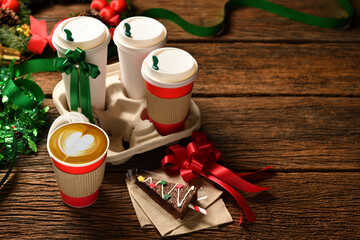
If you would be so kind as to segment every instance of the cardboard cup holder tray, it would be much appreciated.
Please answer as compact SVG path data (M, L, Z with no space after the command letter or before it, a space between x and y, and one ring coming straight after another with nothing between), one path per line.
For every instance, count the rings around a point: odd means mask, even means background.
M159 135L154 126L147 118L146 103L146 99L131 99L126 96L122 82L120 78L120 67L118 62L107 66L106 85L106 108L104 112L93 108L94 122L108 133L110 140L110 145L106 161L115 165L124 163L133 156L162 146L174 143L184 138L191 136L192 132L200 128L200 113L199 109L193 100L191 99L189 113L185 122L185 126L183 131L165 136ZM61 80L56 86L53 91L53 100L56 107L61 115L69 112L66 99L66 95L63 80Z

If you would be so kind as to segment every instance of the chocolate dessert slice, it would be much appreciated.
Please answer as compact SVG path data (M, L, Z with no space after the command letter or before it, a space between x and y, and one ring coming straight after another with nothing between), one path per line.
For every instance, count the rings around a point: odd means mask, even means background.
M175 218L179 218L183 217L187 210L189 202L195 202L197 197L197 188L194 186L183 185L179 183L172 183L165 180L154 178L150 176L143 176L139 175L141 176L137 176L135 183L138 186L154 200L158 204L167 211Z

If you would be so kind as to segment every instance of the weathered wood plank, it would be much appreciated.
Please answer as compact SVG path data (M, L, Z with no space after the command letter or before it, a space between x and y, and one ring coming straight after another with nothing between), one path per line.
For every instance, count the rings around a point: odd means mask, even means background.
M199 64L199 74L194 85L193 96L232 96L255 95L303 95L360 96L359 63L353 59L360 59L360 44L272 44L250 43L231 43L181 44L175 43L166 45L184 49L193 55ZM46 94L51 94L55 86L61 78L60 72L52 73L38 73L34 74L35 81L40 85Z
M195 99L202 110L202 130L207 132L223 153L226 163L233 167L247 168L248 164L256 166L275 165L275 169L294 169L301 171L308 169L358 169L360 165L358 160L360 160L358 119L360 99L356 98L299 98L287 97L285 98L231 98Z
M166 27L168 31L169 41L257 41L271 41L312 42L316 41L327 42L359 42L360 33L359 19L356 18L352 27L346 30L321 28L304 24L258 9L248 7L244 7L235 10L229 15L228 24L222 36L204 38L191 35L187 33L173 23L167 20L160 20ZM205 26L211 26L217 24L223 17L223 8L227 0L214 1L196 0L172 1L171 4L166 0L145 1L137 0L132 0L135 10L135 14L139 14L144 10L151 8L166 8L178 14L186 20L194 24ZM273 0L273 2L308 13L324 17L343 17L347 15L336 0L326 0L314 1L310 0L302 1L280 0ZM73 13L77 13L89 7L89 4L76 4L66 5L56 4L52 7L46 8L35 12L35 17L47 19L49 31L53 27L58 20L65 17L69 17ZM360 1L350 1L357 12L360 8Z
M279 97L275 98L259 97L249 98L193 98L201 110L202 118L202 125L201 130L207 133L210 140L215 142L224 157L226 166L239 170L246 170L262 168L268 165L274 165L274 171L322 171L359 170L360 148L360 128L358 123L360 114L360 98ZM42 134L37 155L22 156L16 165L26 170L36 171L51 169L46 147L46 134ZM136 156L126 164L122 166L108 166L109 171L121 171L125 169L134 167L152 169L160 166L160 160L164 155L165 147ZM49 114L50 123L59 115L51 100L47 99L44 104L51 106Z
M183 239L221 239L225 238L230 239L297 239L301 238L312 239L356 239L359 230L360 218L358 208L360 201L359 192L360 177L358 173L279 173L267 177L261 181L257 180L258 184L264 186L272 186L271 190L258 194L243 194L255 213L258 220L255 224L250 224L246 221L239 227L238 223L240 212L235 201L229 194L224 194L223 198L234 219L233 223L228 224L215 231L203 231L184 236ZM61 200L53 173L27 173L21 172L15 174L8 184L0 192L0 208L2 213L0 217L0 236L6 238L76 238L107 238L111 237L143 239L156 238L160 236L155 229L141 229L138 222L129 197L122 173L106 173L99 200L90 207L82 209L76 209L66 206Z

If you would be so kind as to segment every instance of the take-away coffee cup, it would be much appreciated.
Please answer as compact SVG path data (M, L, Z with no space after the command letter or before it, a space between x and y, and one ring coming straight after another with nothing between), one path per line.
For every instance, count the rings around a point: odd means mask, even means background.
M161 47L166 43L167 37L167 32L165 27L157 20L147 17L138 17L125 18L117 27L116 27L113 38L118 50L121 74L121 78L128 97L135 99L145 98L145 83L141 73L141 65L145 57L153 50Z
M166 135L183 130L185 122L189 109L191 97L191 92L194 81L197 75L198 65L195 59L187 52L181 49L175 48L161 48L151 52L143 61L141 71L142 75L145 80L147 106L147 110L149 118L153 123L158 132L162 135Z
M69 49L74 50L78 48L85 51L86 55L85 62L97 65L101 73L94 79L90 77L89 79L91 102L91 106L97 109L101 110L105 109L106 75L107 53L108 45L111 39L109 31L105 24L95 18L83 16L70 18L60 23L54 32L52 40L54 46L57 50L58 57L65 57L65 52ZM62 73L62 77L64 82L68 106L70 110L70 84L71 74ZM71 32L71 39L65 31L68 30Z
M80 113L74 112L69 112L56 119L52 125L49 132L47 142L47 149L50 155L56 180L63 200L69 206L80 208L88 206L95 202L98 197L105 170L106 161L105 160L109 145L109 139L106 133L99 127L93 124L89 123L87 118Z

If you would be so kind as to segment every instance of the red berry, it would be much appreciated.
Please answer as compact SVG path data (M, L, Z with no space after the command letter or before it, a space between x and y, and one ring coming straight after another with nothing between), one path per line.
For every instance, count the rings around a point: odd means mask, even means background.
M100 11L104 8L108 6L108 2L105 0L93 0L91 4L90 3L90 8L92 8L98 11Z
M14 12L18 12L20 10L20 6L18 1L16 0L2 0L1 7L2 8L7 9L7 8L14 11Z
M116 14L115 10L110 7L106 7L102 9L101 10L99 14L104 21L106 21L112 17Z
M121 20L119 15L117 13L116 15L107 20L107 24L111 25L109 26L115 26L116 28L117 24L118 26Z
M127 10L127 4L125 0L114 0L110 3L110 7L112 8L118 13L122 12Z

